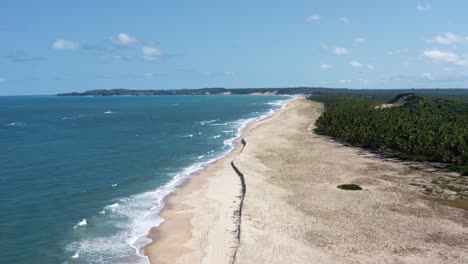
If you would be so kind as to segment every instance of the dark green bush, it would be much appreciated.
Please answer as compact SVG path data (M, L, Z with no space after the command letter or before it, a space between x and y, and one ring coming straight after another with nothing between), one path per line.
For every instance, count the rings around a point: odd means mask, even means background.
M337 188L345 190L362 190L362 189L359 185L353 184L345 184L341 185L338 185Z

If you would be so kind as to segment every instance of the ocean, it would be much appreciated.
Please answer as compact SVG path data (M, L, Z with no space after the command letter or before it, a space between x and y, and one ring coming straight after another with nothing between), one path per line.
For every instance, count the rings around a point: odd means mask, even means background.
M178 185L211 162L227 154L234 146L234 142L248 123L266 117L284 106L285 96L212 95L204 96L89 97L21 96L0 98L0 263L147 263L147 259L142 255L141 247L150 241L144 236L149 229L163 221L158 214L163 205L163 198L175 190Z

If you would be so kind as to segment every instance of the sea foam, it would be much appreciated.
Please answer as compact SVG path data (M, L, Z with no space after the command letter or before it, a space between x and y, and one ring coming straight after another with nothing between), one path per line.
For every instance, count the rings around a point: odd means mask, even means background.
M104 207L104 209L94 217L101 218L105 218L105 225L115 228L118 231L98 237L89 237L70 243L65 249L72 254L79 254L80 259L86 260L90 259L97 263L126 263L129 256L133 255L139 258L131 262L138 263L148 263L147 257L144 254L143 249L145 245L152 241L147 236L150 229L160 225L164 220L159 214L160 210L164 207L165 199L169 194L173 192L185 181L198 172L202 170L210 164L223 157L234 149L236 140L240 137L245 128L252 122L264 119L286 106L281 102L275 102L270 110L259 116L236 120L231 122L219 123L219 119L215 120L200 121L201 126L207 124L212 125L229 126L229 130L218 131L220 132L232 135L232 137L224 140L221 151L212 150L195 158L198 161L174 174L169 182L162 186L154 190L118 199L114 203ZM88 223L83 219L77 226L84 226ZM220 138L220 135L214 135L215 139ZM193 137L192 133L186 137ZM109 241L116 241L116 243L109 243ZM120 241L125 241L125 243L120 243Z
M219 121L219 119L213 119L215 120L211 120L201 121L199 122L201 126L202 125L209 124Z
M5 125L8 126L16 126L21 127L26 125L26 123L24 122L12 122Z
M74 228L83 227L81 226L85 226L87 225L87 221L88 220L84 219L82 220L75 225Z

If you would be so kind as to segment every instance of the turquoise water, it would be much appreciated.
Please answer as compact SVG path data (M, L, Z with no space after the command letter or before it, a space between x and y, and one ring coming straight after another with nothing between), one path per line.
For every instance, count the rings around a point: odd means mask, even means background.
M34 96L28 97L0 97L0 235L0 263L147 263L146 258L142 257L140 248L148 241L144 236L150 227L158 225L162 220L158 215L164 196L173 191L183 180L232 149L234 140L247 123L265 116L282 107L280 102L287 97L271 96L171 96L149 97L72 97Z

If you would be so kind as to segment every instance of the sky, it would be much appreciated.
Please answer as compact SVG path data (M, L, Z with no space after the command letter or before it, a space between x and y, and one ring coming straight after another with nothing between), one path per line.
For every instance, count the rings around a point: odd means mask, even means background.
M428 1L394 0L317 1L293 0L181 1L133 0L43 0L39 1L1 0L0 8L0 95L53 94L63 92L118 88L135 89L173 89L215 87L240 88L310 86L317 87L340 87L370 89L411 88L468 88L468 1L460 0Z

